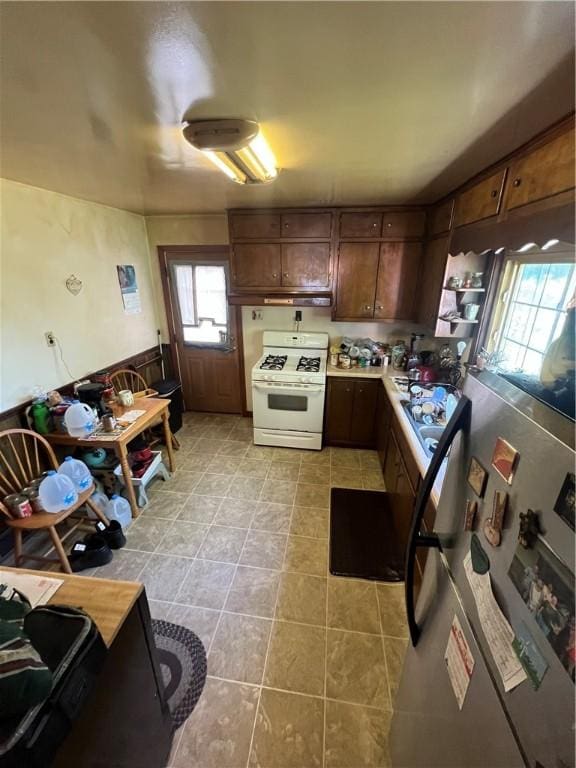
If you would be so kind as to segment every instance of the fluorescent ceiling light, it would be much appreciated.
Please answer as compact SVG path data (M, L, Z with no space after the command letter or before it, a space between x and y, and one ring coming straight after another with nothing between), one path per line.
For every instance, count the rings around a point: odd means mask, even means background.
M545 243L542 247L542 250L547 250L552 247L556 245L560 242L558 239L551 239Z
M260 131L259 124L253 121L238 119L224 119L220 120L205 120L189 122L183 129L185 138L197 149L198 149L232 180L241 184L261 184L270 182L277 177L278 171L273 153Z
M524 245L518 249L518 252L522 252L520 253L526 252L531 249L535 247L536 247L536 243L530 242Z

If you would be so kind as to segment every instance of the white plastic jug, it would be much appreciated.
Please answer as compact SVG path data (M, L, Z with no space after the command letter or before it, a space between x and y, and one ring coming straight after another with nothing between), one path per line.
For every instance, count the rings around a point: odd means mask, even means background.
M67 409L64 415L64 422L68 432L73 437L84 437L90 434L95 430L96 424L96 419L93 411L87 404L76 401Z
M58 473L54 470L50 470L39 486L39 494L40 500L46 512L57 513L65 510L71 507L77 501L78 495L75 487L71 479L65 475Z
M90 501L104 514L106 514L106 508L108 504L108 498L105 493L97 489L90 497ZM88 516L94 518L96 517L95 513L88 506Z
M93 483L93 479L90 471L85 463L70 456L66 456L64 461L58 468L58 473L65 475L71 479L78 492L82 493L92 487Z
M105 511L106 517L110 520L117 520L124 529L130 525L132 521L132 516L130 504L127 500L115 493L108 502Z

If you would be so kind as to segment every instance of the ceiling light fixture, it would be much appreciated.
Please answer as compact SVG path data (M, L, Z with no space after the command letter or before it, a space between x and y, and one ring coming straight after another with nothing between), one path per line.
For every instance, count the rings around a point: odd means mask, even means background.
M262 184L271 182L277 177L278 171L273 153L261 133L257 122L243 119L218 119L189 121L183 129L184 136L191 145L199 150L233 181L242 184Z

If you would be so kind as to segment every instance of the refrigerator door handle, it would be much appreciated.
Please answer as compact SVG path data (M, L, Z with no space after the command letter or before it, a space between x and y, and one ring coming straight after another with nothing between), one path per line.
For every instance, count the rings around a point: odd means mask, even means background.
M415 619L414 590L413 586L416 551L417 547L440 548L440 543L437 534L421 534L420 530L424 514L433 486L442 463L456 435L460 430L469 428L472 401L462 394L452 416L442 435L421 485L417 497L412 518L411 528L406 550L405 563L405 600L407 619L412 645L416 647L421 631Z

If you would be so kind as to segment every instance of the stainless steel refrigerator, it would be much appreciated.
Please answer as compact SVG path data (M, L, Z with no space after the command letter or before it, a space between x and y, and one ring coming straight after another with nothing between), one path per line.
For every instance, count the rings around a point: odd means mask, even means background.
M483 373L467 377L464 394L440 444L417 501L406 565L406 608L412 632L394 708L390 737L392 768L517 768L563 768L574 765L574 532L568 521L573 514L574 426L570 420L527 395L495 374ZM528 666L536 673L506 693L495 657L499 650L489 643L490 627L478 605L463 563L471 549L473 535L487 559L489 578L494 597L523 647L530 647ZM474 663L460 708L448 671L447 648L454 626L460 626ZM435 473L448 449L447 468L433 533L420 533L421 516ZM494 493L509 494L499 547L490 545L482 529L493 513ZM542 532L527 549L519 543L520 512L536 511ZM429 550L422 584L415 607L411 576L415 552L422 546ZM505 440L518 456L499 466L506 479L491 465L497 439ZM466 501L477 501L478 509L473 531L465 530ZM481 470L468 481L472 457L488 473L483 490ZM542 614L543 609L560 612L557 623Z

